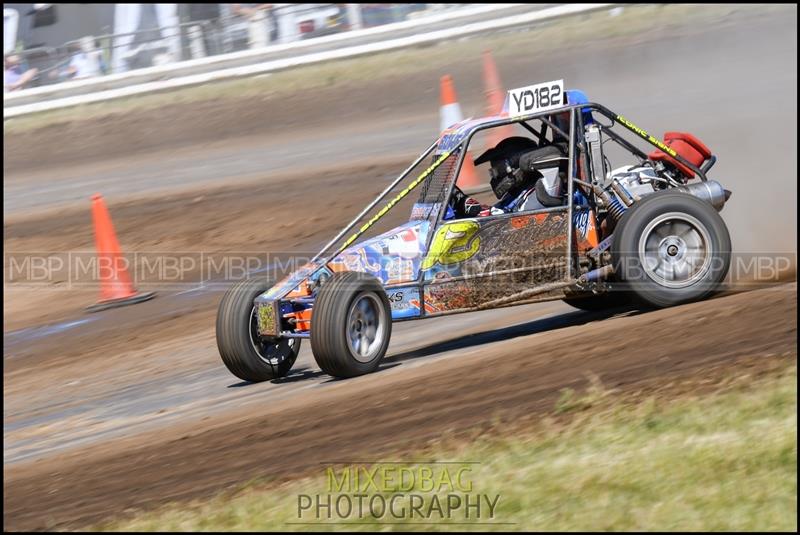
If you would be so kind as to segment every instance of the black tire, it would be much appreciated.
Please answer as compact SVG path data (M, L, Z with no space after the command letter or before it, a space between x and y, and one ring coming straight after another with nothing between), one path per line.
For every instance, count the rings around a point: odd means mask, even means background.
M253 299L270 288L270 284L266 280L250 279L237 283L228 290L219 305L216 327L216 337L219 353L225 365L232 374L245 381L258 382L279 378L288 374L296 360L300 347L300 339L280 339L268 340L258 337L256 330Z
M657 307L667 307L704 298L718 290L729 269L731 254L731 241L727 227L717 211L708 203L687 193L672 191L666 191L647 196L627 210L616 226L611 252L616 274L624 283L625 288L645 304Z
M344 272L335 274L320 287L315 301L311 322L311 346L314 357L321 370L334 377L348 378L373 372L378 367L388 348L392 328L391 310L388 298L381 284L376 278L360 272ZM358 340L368 345L363 355L351 346L351 333ZM373 311L373 322L369 318L368 311ZM370 343L370 333L375 335Z

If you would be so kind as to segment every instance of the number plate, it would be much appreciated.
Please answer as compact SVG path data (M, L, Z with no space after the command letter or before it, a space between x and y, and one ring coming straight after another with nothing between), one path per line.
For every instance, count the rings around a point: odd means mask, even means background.
M514 89L509 91L509 115L514 116L532 114L553 109L559 108L565 105L564 99L563 80L558 80L550 82L537 84L522 88Z

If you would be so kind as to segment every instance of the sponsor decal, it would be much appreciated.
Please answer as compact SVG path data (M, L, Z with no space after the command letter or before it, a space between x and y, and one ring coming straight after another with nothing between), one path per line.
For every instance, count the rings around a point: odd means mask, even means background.
M391 306L393 319L416 317L420 315L419 296L419 288L415 286L409 287L387 290L387 296Z
M432 314L441 311L435 305L426 301L424 305L424 309L426 314ZM420 303L418 299L410 300L411 304L418 308L420 307Z
M344 271L356 271L376 274L381 271L381 265L379 261L377 262L372 261L372 258L380 255L380 252L369 250L365 247L363 247L344 254L331 263L335 270L342 265L344 266Z
M480 227L478 222L466 220L452 223L442 226L437 232L431 244L428 254L423 261L421 267L423 271L431 269L438 264L446 266L463 262L477 253L480 248L481 240L476 234Z
M405 229L396 234L391 235L384 239L378 242L384 255L399 256L405 258L416 258L421 255L418 232L418 228Z
M441 207L441 203L415 203L412 208L410 219L415 220L427 219L433 215L438 213Z
M510 219L510 224L513 229L520 229L526 227L530 222L532 218L526 217L514 217Z
M388 260L386 267L386 284L390 284L409 281L415 279L415 274L414 261L411 259L406 259L399 257L393 257Z
M594 211L588 210L586 211L579 211L574 214L573 219L579 249L589 249L596 246L599 240L595 222Z
M677 152L669 147L660 140L634 124L621 115L617 115L616 120L623 124L644 139L658 147L659 149L673 157L677 155Z
M578 233L582 238L586 238L588 230L590 217L588 211L584 211L580 212L576 212L573 218L575 228Z
M456 148L461 141L465 138L469 131L468 129L446 131L443 135L436 149L437 153L448 151L451 151Z

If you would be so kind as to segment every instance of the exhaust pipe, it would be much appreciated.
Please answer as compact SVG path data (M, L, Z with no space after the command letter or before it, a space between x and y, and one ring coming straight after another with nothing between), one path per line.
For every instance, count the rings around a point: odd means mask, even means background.
M686 192L703 200L711 204L717 211L721 211L732 193L731 191L724 189L720 183L714 180L709 180L684 186L680 186L674 189Z

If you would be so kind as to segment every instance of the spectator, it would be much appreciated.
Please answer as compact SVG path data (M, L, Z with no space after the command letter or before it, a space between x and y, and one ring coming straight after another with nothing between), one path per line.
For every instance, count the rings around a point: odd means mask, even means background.
M28 85L38 74L38 70L34 68L23 70L19 56L12 54L4 57L4 92L22 89Z
M79 46L75 49L67 69L67 77L74 79L79 79L93 77L102 74L101 65L101 52L95 48L94 38L90 37L85 37L80 40Z
M204 49L202 52L206 55L213 55L221 52L220 37L224 30L221 18L221 13L219 4L189 4L188 11L189 22L200 22ZM192 55L193 59L196 56Z
M59 82L63 82L67 80L79 80L83 78L90 78L94 76L98 76L104 73L102 53L98 50L94 48L94 39L91 37L83 37L78 44L74 42L67 45L67 51L70 53L69 60L64 68L65 63L63 62L50 72L49 77Z

